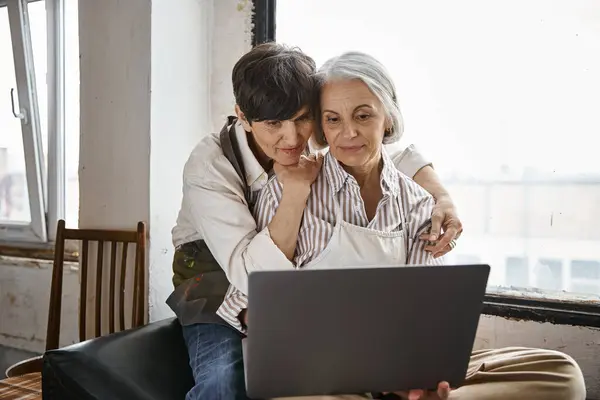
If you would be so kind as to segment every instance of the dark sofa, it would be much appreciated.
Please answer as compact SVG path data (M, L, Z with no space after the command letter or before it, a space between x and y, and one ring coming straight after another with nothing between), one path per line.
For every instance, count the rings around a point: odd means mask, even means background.
M186 349L181 331L181 327L176 319L167 319L138 328L91 340L59 349L46 352L44 356L42 378L43 399L55 400L163 400L184 399L187 392L193 385L193 378Z

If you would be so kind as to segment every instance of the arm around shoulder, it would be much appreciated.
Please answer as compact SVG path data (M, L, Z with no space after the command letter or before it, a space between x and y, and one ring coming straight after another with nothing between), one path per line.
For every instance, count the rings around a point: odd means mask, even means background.
M233 169L221 160L214 160L201 175L185 174L184 181L184 202L193 225L202 235L208 247L216 260L221 266L232 284L243 293L247 295L248 276L250 272L276 265L280 267L292 267L291 263L273 242L267 230L257 231L257 225L245 199L242 183Z
M431 167L432 165L431 161L424 156L416 146L412 144L406 148L402 148L398 142L386 145L385 148L393 161L397 169L410 178L414 179L418 172L427 167Z
M412 178L417 184L428 192L433 196L435 203L431 213L432 221L431 233L429 240L438 242L432 247L433 255L440 256L453 249L449 245L452 240L456 240L463 230L462 224L451 196L442 183L432 165L418 150L413 144L404 150L398 148L398 144L387 145L395 152L391 156L397 168L406 175Z

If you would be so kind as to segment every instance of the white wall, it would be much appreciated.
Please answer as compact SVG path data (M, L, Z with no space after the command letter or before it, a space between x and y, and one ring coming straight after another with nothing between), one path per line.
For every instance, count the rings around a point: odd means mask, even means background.
M80 227L133 228L139 219L149 222L149 309L151 321L172 315L164 302L170 291L172 247L169 236L179 207L181 192L181 170L190 150L203 135L220 127L224 117L232 111L233 103L230 78L231 68L237 59L250 48L250 2L234 0L180 0L177 7L170 6L169 0L102 0L80 0L81 94ZM50 282L50 263L16 261L0 259L0 345L41 352L44 347ZM569 353L579 361L586 376L591 398L600 398L600 331L587 328L543 324L482 316L475 348L515 345L552 348ZM62 345L77 341L77 301L79 288L77 272L67 269L64 284Z
M224 123L226 117L233 114L235 104L231 79L231 74L233 66L240 57L251 49L251 18L252 8L250 0L220 0L214 10L212 35L209 41L211 48L211 77L210 81L211 91L210 113L211 119L211 124L213 131L218 131Z
M151 48L151 3L145 0L82 0L79 4L80 48L80 157L79 175L80 201L79 227L116 228L132 229L140 219L147 222L150 210L150 178Z
M158 320L174 315L164 302L172 290L172 272L171 265L173 254L171 233L181 202L181 177L184 164L192 149L202 137L221 126L226 116L232 114L234 105L231 83L231 69L238 58L250 49L251 25L251 2L231 0L180 0L175 8L170 0L154 0L152 4L152 74L150 184L150 207L149 302L150 320Z
M243 4L236 1L180 0L175 8L169 0L123 2L115 1L98 3L89 0L80 4L80 25L87 34L80 34L82 61L81 117L80 226L133 227L138 220L147 221L149 228L149 316L151 321L173 315L164 302L172 289L171 263L173 252L171 233L181 201L181 173L190 151L203 136L210 132L213 120L216 126L233 108L230 78L231 65L250 47L250 3ZM107 16L114 13L116 17L102 20L97 16ZM86 25L85 16L96 23ZM232 39L241 38L234 46ZM211 110L218 110L213 119ZM114 158L105 158L112 151Z
M210 108L209 94L210 62L208 37L211 29L212 1L180 0L175 8L171 0L153 0L152 5L152 75L150 181L150 233L151 241L149 251L149 310L151 320L161 319L172 314L165 303L165 299L172 289L171 276L171 263L173 252L170 232L176 218L181 199L181 171L190 151L209 129L208 119Z

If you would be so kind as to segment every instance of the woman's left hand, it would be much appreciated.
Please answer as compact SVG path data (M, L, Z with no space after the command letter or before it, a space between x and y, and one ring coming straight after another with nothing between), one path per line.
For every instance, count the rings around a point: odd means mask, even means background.
M446 195L438 198L432 213L432 224L430 233L421 235L420 239L433 242L424 249L431 252L434 258L438 258L449 252L454 248L456 241L460 236L463 230L462 223L458 217L456 208L450 196Z

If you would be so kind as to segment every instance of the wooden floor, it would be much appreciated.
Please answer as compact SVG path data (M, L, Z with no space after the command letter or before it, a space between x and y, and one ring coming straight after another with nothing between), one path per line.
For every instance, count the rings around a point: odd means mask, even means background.
M41 373L33 373L16 377L0 380L0 399L5 400L42 400L41 381Z

